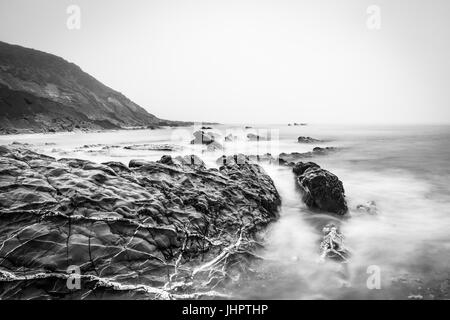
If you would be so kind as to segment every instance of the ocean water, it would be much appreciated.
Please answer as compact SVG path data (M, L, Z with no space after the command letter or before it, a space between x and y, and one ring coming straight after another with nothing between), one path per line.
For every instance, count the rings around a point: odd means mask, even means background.
M241 125L214 125L213 132L223 136L230 134L236 136L236 141L224 143L225 151L209 152L202 146L189 144L195 127L171 129L114 131L83 133L66 133L0 136L0 145L6 145L15 142L32 144L31 148L57 158L74 157L99 162L114 160L126 163L132 159L158 160L163 154L197 154L210 166L216 166L216 159L223 154L243 153L248 154L307 152L317 145L338 147L339 151L309 159L337 175L343 182L350 210L348 218L342 219L310 212L302 202L290 168L263 163L265 170L273 179L282 198L280 219L269 227L265 234L265 246L258 254L263 258L252 269L253 276L229 288L236 298L271 299L439 299L450 298L450 126L337 126L323 125L291 126L283 125L255 126L247 130ZM346 265L319 261L319 245L321 237L321 226L331 221L339 225L351 254L350 261ZM128 150L125 145L170 144L178 147L177 151ZM377 214L360 213L355 207L370 201L376 202ZM271 134L271 141L248 142L245 137L250 132L263 136ZM327 141L322 143L297 144L297 136L309 136Z

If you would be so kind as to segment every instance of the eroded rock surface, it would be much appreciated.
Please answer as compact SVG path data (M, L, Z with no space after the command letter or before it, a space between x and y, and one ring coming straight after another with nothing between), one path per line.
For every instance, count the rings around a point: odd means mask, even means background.
M56 159L21 148L0 147L0 299L48 298L187 298L222 297L226 295L221 286L242 273L258 239L258 232L276 218L280 199L272 180L259 165L248 162L229 161L219 169L208 169L194 157L175 159L165 155L158 163L141 160L131 161L128 166L119 162L97 163L75 159ZM72 291L67 285L69 275L66 269L71 266L79 267L81 272L81 289Z
M321 168L316 163L310 162L305 163L301 162L297 162L293 168L293 172L297 177L297 182L303 194L303 200L308 207L320 210L341 215L345 214L348 210L344 192L344 188L342 183L337 176L326 170Z

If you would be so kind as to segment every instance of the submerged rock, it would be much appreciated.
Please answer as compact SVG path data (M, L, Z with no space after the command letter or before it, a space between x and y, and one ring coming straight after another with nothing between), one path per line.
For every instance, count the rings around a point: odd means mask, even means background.
M344 242L344 237L341 233L336 225L332 223L328 223L322 230L323 236L322 240L320 244L320 258L323 262L326 258L340 262L347 262L350 255L349 250L345 247Z
M208 151L212 151L223 150L223 146L219 143L216 141L214 141L212 142L207 145L207 149Z
M258 162L273 164L277 164L287 166L294 166L297 161L308 158L325 155L338 150L338 148L332 147L327 147L323 148L319 147L314 147L313 151L301 153L297 152L287 153L280 153L277 158L273 156L269 153L258 155L248 155L248 158L253 161ZM221 163L222 161L220 157L217 161L217 163Z
M177 151L182 149L182 147L177 145L169 144L136 144L134 145L125 146L122 148L129 150L139 150L158 151Z
M315 156L319 156L326 155L332 152L334 152L338 150L338 148L332 147L324 147L326 148L319 147L315 147L312 151L308 152L301 153L297 152L287 153L280 153L278 157L280 161L280 164L290 164L294 165L297 161L307 158L310 158Z
M250 160L257 162L263 162L267 163L276 164L277 163L277 159L273 157L270 153L265 153L267 154L257 155L250 155L248 156Z
M322 140L311 138L313 137L305 136L299 136L298 138L298 142L301 143L316 143L323 142Z
M338 150L338 148L332 147L324 147L326 148L318 147L314 147L312 153L314 155L324 155Z
M218 170L206 168L199 158L190 156L174 159L166 155L158 162L134 160L127 166L119 162L108 162L101 164L75 159L56 159L19 148L0 147L0 299L53 298L103 298L107 297L132 298L194 298L223 296L218 291L229 277L229 272L245 271L245 263L255 248L258 232L276 219L280 198L271 179L258 164L231 160ZM72 266L79 268L81 273L81 290L72 291L67 288L68 269Z
M320 168L320 166L312 162L302 163L304 162L297 162L293 168L293 172L297 177L297 183L303 194L303 200L308 207L342 215L346 213L348 209L345 197L343 185L337 176L324 169Z
M356 210L361 213L366 213L372 215L376 215L378 211L376 204L374 201L370 201L365 204L363 204L357 205Z

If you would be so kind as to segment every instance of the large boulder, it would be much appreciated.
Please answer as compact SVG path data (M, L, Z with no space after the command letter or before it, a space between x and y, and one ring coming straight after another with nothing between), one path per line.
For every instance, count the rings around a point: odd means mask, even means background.
M326 170L321 168L316 163L310 162L305 163L301 162L297 162L293 168L293 171L297 178L297 182L303 194L303 200L308 207L340 215L345 214L348 210L344 192L344 188L342 183L337 176Z
M97 163L76 159L55 159L22 148L0 147L0 299L96 298L176 298L180 299L222 297L225 280L234 279L235 272L244 273L260 238L259 234L268 224L276 219L280 198L272 180L259 165L243 161L226 163L220 170L207 168L198 157L188 156L173 159L166 155L158 162L140 160L130 162L129 166L117 162ZM72 271L81 271L81 288L73 291L66 286Z

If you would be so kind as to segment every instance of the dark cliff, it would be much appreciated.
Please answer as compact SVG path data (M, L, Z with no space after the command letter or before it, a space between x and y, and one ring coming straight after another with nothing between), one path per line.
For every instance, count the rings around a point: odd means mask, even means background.
M65 60L60 57L40 51L0 42L0 133L31 132L66 131L77 129L108 129L139 126L180 125L186 123L159 119L120 93L106 86L82 70L76 65Z

